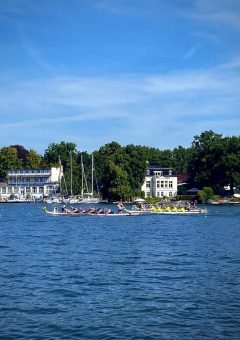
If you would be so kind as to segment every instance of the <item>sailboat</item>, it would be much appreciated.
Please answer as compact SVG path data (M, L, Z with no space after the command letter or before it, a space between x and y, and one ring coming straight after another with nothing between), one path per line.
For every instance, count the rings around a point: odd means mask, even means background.
M70 197L68 199L67 203L74 204L79 203L79 199L75 196L73 194L73 181L72 164L72 150L70 153L70 170L71 168L70 177Z
M82 155L81 157L81 161L82 179L82 184L81 197L81 201L78 203L87 203L85 204L94 203L99 203L100 201L99 193L98 192L98 197L94 197L94 192L93 188L94 184L94 166L93 153L92 155L92 159L91 178L91 192L88 192L84 193L84 179L85 181L87 190L88 190L84 169Z

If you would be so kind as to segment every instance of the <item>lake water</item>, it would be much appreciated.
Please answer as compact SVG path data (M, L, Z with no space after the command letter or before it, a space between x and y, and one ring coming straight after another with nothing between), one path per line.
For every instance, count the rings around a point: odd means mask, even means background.
M209 207L209 215L181 216L164 216L160 215L113 218L76 216L56 217L46 215L41 209L41 204L0 204L0 339L7 339L240 339L240 206Z

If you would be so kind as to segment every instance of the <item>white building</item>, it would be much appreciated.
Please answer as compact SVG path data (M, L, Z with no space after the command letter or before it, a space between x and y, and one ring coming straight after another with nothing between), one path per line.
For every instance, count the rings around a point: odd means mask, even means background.
M147 170L147 174L142 185L141 190L145 193L145 197L175 197L177 194L177 176L172 175L172 170L169 168L165 168L155 165L151 165L153 166L149 166Z
M50 169L36 169L18 170L9 170L7 176L7 183L0 183L0 197L3 199L8 198L12 195L23 198L29 197L34 198L41 198L52 194L59 190L60 186L61 178L63 176L63 172L62 167L53 167Z

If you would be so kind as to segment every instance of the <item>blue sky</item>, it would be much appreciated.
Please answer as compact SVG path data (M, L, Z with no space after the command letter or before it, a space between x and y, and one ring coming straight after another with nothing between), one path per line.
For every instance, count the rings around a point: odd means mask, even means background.
M239 135L240 128L240 1L236 0L37 0L0 0L0 112L1 130L0 147L17 143L43 153L49 144L64 141L77 143L78 150L90 152L111 141L116 141L123 145L131 144L151 146L162 149L173 148L181 145L185 147L190 146L194 136L210 129L225 136Z

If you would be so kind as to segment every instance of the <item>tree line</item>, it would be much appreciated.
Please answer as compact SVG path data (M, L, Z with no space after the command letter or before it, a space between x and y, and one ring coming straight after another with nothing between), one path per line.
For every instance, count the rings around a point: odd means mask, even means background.
M130 144L126 146L122 146L118 143L114 141L103 146L93 152L94 158L94 165L96 172L97 183L101 196L110 200L116 200L121 199L126 200L132 197L141 195L140 189L145 175L148 164L157 164L163 167L169 167L177 174L182 173L188 175L188 182L189 186L194 186L200 189L204 187L211 187L215 191L225 185L229 185L232 193L234 186L240 184L240 136L230 136L226 137L210 130L202 132L200 135L195 136L190 147L186 148L179 146L170 151L170 149L162 150L150 147ZM83 152L78 151L75 143L61 141L60 143L52 143L48 146L43 155L38 154L35 150L28 150L19 144L0 148L0 179L6 180L8 169L31 169L48 168L54 166L59 166L59 157L63 167L66 187L61 190L69 193L70 189L71 172L72 174L72 186L74 195L81 193L81 159L83 159L86 177L90 178L91 174L91 154L85 151Z

